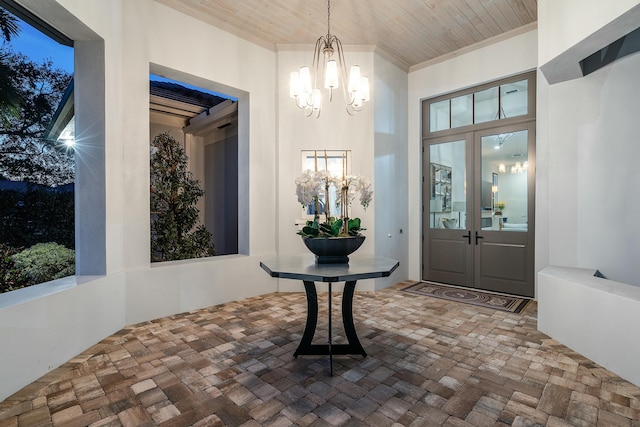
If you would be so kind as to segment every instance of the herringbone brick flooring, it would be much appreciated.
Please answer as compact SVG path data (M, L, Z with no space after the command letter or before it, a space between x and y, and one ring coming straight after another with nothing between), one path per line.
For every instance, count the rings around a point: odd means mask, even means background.
M334 356L334 377L330 377L327 357L310 356L292 357L305 325L306 305L304 293L274 293L130 326L109 337L0 404L0 427L15 426L272 426L545 426L640 426L640 389L537 331L535 303L531 303L520 315L405 293L400 290L407 282L378 292L356 292L354 314L358 334L369 356ZM333 296L335 341L341 341L340 295ZM326 315L320 315L316 342L326 341ZM326 293L320 293L321 309L326 307Z

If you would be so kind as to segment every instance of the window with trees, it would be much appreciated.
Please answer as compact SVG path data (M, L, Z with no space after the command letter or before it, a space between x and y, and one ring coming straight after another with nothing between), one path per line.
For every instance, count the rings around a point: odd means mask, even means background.
M43 22L34 22L34 16L22 14L20 9L12 10L0 7L0 259L0 293L74 274L74 151L51 130L72 90L73 68L73 42Z
M151 184L150 188L151 238L151 258L153 262L232 254L238 254L238 102L236 98L182 82L151 74L150 87Z

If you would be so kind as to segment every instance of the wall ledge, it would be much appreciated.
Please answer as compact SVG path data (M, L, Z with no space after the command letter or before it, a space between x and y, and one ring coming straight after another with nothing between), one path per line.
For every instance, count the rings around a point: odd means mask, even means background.
M633 331L640 322L640 287L598 277L596 269L549 266L538 272L538 330L634 384L640 387L640 372L637 368L637 362L640 358L640 342Z
M92 282L104 276L87 276L78 275L74 276L69 276L51 281L0 294L0 310L16 306L22 304L70 289L86 283Z
M602 49L625 35L638 28L638 23L640 19L640 5L637 5L616 19L606 25L546 63L539 67L550 85L583 77L582 71L580 67L580 61Z

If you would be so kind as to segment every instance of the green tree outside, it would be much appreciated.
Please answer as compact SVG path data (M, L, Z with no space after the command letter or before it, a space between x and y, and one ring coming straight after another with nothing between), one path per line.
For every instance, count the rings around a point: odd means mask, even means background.
M72 183L74 179L74 156L73 152L46 140L45 133L72 78L71 74L55 68L51 59L38 64L23 54L13 51L10 41L20 33L19 20L4 9L0 9L0 180L27 182L27 190L0 190L0 293L14 290L73 274L75 270L74 237L74 191L55 191L45 187Z
M197 201L204 196L204 191L200 188L199 183L187 168L187 156L176 140L167 133L156 135L151 144L150 168L151 172L150 190L151 234L151 261L154 262L205 257L216 255L211 233L202 225L197 225L199 212L196 206Z

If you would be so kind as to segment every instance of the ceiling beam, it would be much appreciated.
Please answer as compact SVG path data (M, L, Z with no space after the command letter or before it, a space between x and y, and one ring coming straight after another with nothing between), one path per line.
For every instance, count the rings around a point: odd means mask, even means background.
M227 122L232 121L233 117L237 117L237 102L230 100L225 100L225 101L209 109L204 111L190 120L188 125L184 127L183 131L197 136L201 136L208 131L214 128L221 126Z

